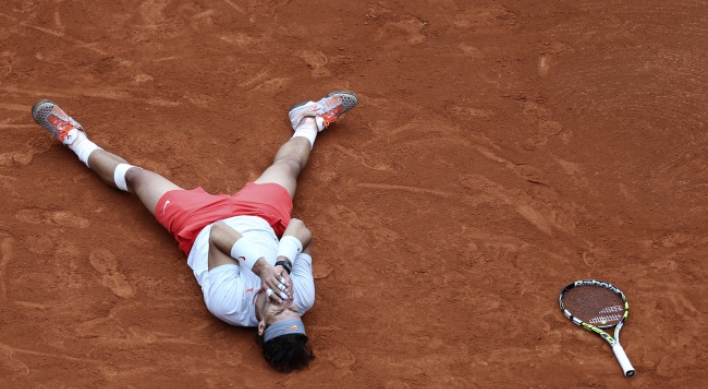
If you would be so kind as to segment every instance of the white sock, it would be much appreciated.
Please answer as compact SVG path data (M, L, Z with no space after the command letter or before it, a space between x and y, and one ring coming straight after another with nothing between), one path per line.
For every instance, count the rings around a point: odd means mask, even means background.
M316 124L314 120L310 118L305 118L298 125L295 129L293 137L305 137L310 143L312 148L318 133L318 129Z
M318 131L321 131L325 129L324 120L322 117L318 116L316 117L315 118Z
M100 148L93 142L89 140L84 132L76 129L74 129L69 131L68 136L64 139L64 143L70 148L87 167L89 167L88 160L91 153Z

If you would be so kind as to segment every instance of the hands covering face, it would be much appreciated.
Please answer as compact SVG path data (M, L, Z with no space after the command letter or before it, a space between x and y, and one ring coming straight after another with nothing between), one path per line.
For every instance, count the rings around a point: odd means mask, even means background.
M289 300L293 300L293 286L289 275L282 266L270 266L262 272L260 276L261 280L261 291L265 292L268 298L280 304L284 299Z

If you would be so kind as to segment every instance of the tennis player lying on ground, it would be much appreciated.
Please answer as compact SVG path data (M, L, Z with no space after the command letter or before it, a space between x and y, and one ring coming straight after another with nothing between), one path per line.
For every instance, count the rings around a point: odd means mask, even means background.
M257 340L262 344L264 357L275 369L285 372L306 367L313 356L301 317L314 303L315 295L310 252L312 235L303 222L290 216L298 177L306 164L318 132L323 130L358 103L357 96L352 92L337 91L329 94L317 102L308 101L294 105L288 114L295 133L276 153L273 164L256 180L248 183L235 195L210 195L201 188L185 190L156 173L128 164L126 160L102 149L86 137L83 127L50 100L40 100L31 108L35 121L70 149L108 185L136 195L161 224L173 234L183 252L188 256L187 261L203 291L206 306L212 314L231 325L258 328Z

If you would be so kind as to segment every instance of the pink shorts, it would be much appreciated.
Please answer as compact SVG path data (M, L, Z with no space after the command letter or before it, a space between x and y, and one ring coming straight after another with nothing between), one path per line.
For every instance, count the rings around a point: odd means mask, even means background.
M212 223L233 216L256 216L266 220L280 238L290 221L293 204L289 194L285 188L275 183L268 183L258 184L249 182L240 191L233 195L213 195L206 192L200 187L190 190L174 190L166 192L158 201L155 210L155 215L159 223L163 225L175 238L179 244L179 249L188 255L197 236L203 228Z

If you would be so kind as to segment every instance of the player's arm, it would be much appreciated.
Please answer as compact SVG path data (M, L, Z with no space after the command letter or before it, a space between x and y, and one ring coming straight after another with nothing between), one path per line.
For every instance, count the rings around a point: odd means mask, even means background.
M315 299L315 288L312 267L312 259L311 254L312 240L296 258L293 264L293 270L292 275L293 287L295 294L295 301L301 313L304 313L314 305Z
M283 237L290 236L297 238L301 243L302 247L307 247L310 243L313 237L311 231L306 227L304 222L300 219L292 218L283 234Z
M208 271L218 266L226 264L237 264L239 263L230 256L231 249L236 242L244 236L223 222L218 222L212 225L209 237Z
M244 236L224 222L217 222L212 225L209 237L209 246L208 271L220 265L229 264L234 264L239 265L238 256L232 257L234 245ZM257 268L261 268L263 263L267 264L264 258L254 254L253 263L248 264L255 274Z
M281 273L285 272L281 269L277 269L269 264L261 255L252 248L247 239L237 231L223 222L218 222L212 225L209 238L208 270L226 264L234 264L247 267L254 273L261 278L261 285L264 290L271 289L275 294L271 297L280 303L281 299L278 296L283 289L286 289L287 284ZM288 296L292 299L292 294Z
M286 293L291 300L293 297L293 285L290 279L290 274L293 270L293 264L297 256L303 252L303 248L309 248L312 240L312 232L307 228L302 220L293 218L288 225L281 238L280 242L275 266L277 270L282 270L287 274L286 278Z

